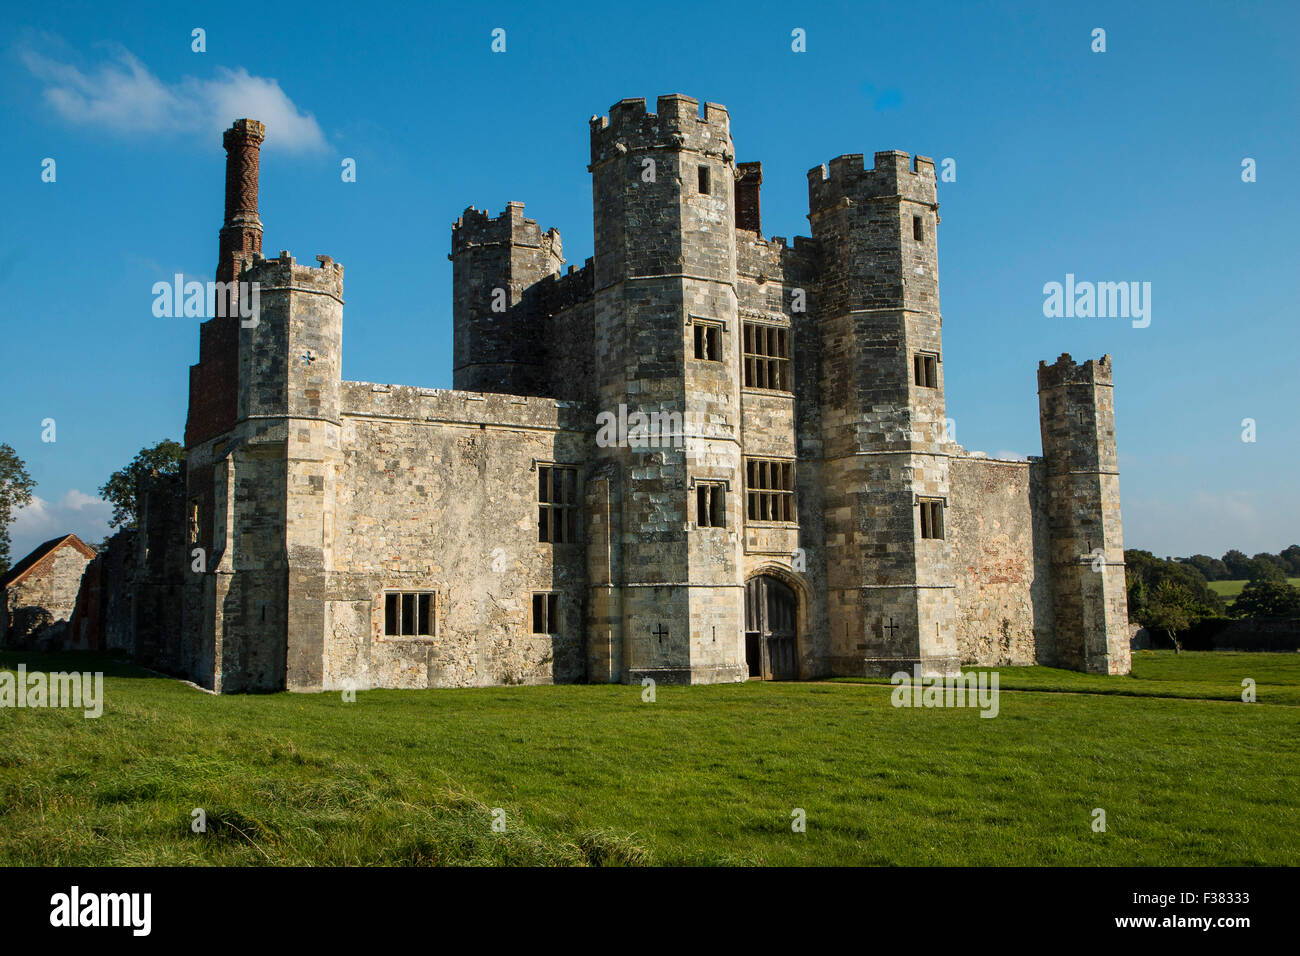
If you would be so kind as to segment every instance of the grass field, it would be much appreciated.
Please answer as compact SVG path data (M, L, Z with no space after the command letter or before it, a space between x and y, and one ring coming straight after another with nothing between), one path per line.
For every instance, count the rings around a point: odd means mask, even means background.
M1000 670L1000 716L980 719L977 710L893 708L889 686L847 682L658 688L656 702L643 702L641 687L577 686L362 692L349 704L338 693L216 697L97 655L0 654L0 667L107 672L104 716L87 721L79 711L0 709L0 864L1014 864L1297 864L1300 850L1295 818L1300 770L1300 655L1140 652L1131 677L1107 678L1041 668ZM1259 704L1239 702L1244 677L1256 680ZM793 809L806 810L807 832L791 832ZM1106 833L1092 832L1093 808L1106 809ZM206 811L207 832L191 831L194 808ZM505 833L492 831L494 808L504 810Z
M1241 592L1247 582L1246 580L1225 580L1208 582L1208 587L1223 598L1228 600L1235 599ZM1293 586L1300 587L1300 578L1293 577L1286 580Z

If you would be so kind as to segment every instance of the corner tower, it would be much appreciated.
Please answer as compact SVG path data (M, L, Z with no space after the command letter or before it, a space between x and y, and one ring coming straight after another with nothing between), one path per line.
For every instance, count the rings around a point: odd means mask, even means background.
M604 517L591 526L605 537L591 546L602 554L592 584L590 649L602 679L635 681L645 676L667 682L702 683L745 680L742 559L743 475L740 440L739 347L735 266L734 155L726 109L681 95L659 97L656 114L647 112L644 99L624 99L590 122L594 221L595 352L597 411L633 422L637 414L648 416L648 434L598 435L589 499ZM699 502L703 494L709 504L702 518Z
M1112 367L1109 355L1077 365L1068 354L1062 354L1054 365L1039 364L1038 383L1044 463L1046 467L1056 650L1061 666L1094 673L1127 674L1130 670L1130 650L1114 412Z
M822 351L823 436L825 461L829 620L832 670L838 675L887 674L919 665L926 674L953 672L958 666L951 545L947 539L948 469L936 236L938 202L933 161L889 150L875 154L874 168L865 168L862 154L844 155L808 172L810 219L813 235L822 245L822 272L818 290Z

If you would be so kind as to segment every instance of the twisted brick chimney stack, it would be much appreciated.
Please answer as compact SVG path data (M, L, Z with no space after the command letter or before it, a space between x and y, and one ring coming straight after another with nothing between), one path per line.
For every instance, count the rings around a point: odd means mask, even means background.
M244 265L251 262L253 255L262 253L262 224L258 215L258 181L261 144L265 136L265 124L251 119L239 119L224 133L223 144L227 153L224 224L220 232L220 248L216 279L220 282L229 282L236 278Z
M190 367L189 407L185 435L185 446L190 448L230 430L237 420L238 346L239 335L238 292L232 288L225 317L210 318L200 325L200 354L198 363ZM219 257L215 280L224 283L233 282L261 251L263 227L258 215L258 188L260 148L265 136L265 124L251 119L239 119L224 133L223 142L227 154L224 222L219 235Z

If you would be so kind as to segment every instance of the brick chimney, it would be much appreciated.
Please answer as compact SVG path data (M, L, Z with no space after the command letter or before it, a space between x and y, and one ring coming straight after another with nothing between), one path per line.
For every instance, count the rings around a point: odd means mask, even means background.
M237 421L238 343L239 329L238 292L232 289L224 317L211 317L199 326L199 363L190 367L189 403L184 444L189 448L230 430ZM258 189L260 146L265 136L265 124L251 119L239 119L224 133L223 142L227 154L224 222L219 235L219 257L215 280L224 283L233 282L255 255L261 253L263 227L258 215ZM210 501L203 512L210 515Z
M761 236L760 191L762 180L762 162L738 163L735 190L735 228L753 231Z
M254 254L260 254L262 246L262 224L258 215L258 181L261 144L265 136L265 124L251 119L239 119L224 133L223 142L227 154L224 223L220 233L220 248L216 279L221 282L229 282L236 278L244 265L250 262Z

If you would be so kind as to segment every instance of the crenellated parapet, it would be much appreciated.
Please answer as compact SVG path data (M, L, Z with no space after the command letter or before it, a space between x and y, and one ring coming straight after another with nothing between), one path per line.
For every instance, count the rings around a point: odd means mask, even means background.
M1038 384L1040 389L1058 387L1069 385L1098 385L1109 386L1113 384L1111 357L1107 354L1098 359L1090 359L1081 363L1075 363L1069 353L1064 353L1050 366L1044 361L1040 361L1038 369Z
M701 117L698 100L681 94L659 96L655 113L647 113L645 98L631 98L622 100L612 106L607 116L593 116L590 121L591 135L591 170L606 161L634 151L653 149L693 150L728 163L735 161L727 108L719 104L706 103Z
M865 168L863 154L844 154L808 171L809 203L810 212L814 214L834 208L846 202L863 202L877 199L900 198L937 207L935 167L932 159L917 154L914 159L906 152L891 150L874 153L874 168Z
M286 249L273 259L256 256L239 277L241 282L257 282L261 293L273 290L287 290L322 294L342 301L344 266L325 255L317 256L317 266L300 265Z
M493 218L487 210L478 210L471 206L454 222L452 230L452 250L448 257L454 261L459 254L478 247L519 247L537 250L544 264L553 264L553 272L557 273L564 262L560 232L553 228L543 231L537 221L523 216L524 202L510 202L502 213Z

